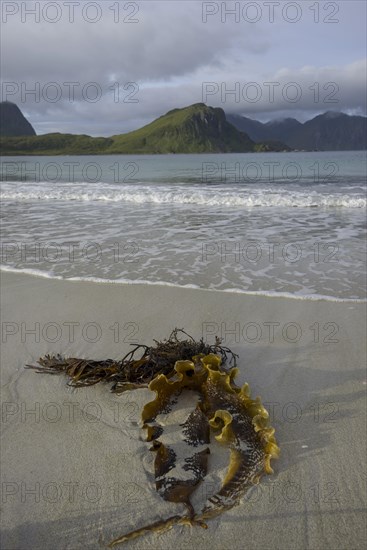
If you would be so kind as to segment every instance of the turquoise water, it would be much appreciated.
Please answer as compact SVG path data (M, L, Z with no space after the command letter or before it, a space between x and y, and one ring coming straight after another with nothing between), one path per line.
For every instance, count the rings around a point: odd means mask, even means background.
M3 157L1 164L1 187L3 239L1 263L4 269L29 271L53 277L160 283L242 292L287 293L302 297L323 296L340 299L365 299L366 265L365 231L366 209L366 153L349 152L201 155L18 157Z

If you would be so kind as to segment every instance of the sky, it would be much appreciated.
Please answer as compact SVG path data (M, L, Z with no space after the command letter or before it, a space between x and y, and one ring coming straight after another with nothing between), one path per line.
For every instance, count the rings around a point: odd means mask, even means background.
M237 114L264 121L293 116L302 122L322 112L332 110L366 116L366 1L333 1L283 0L204 2L195 0L137 1L58 1L22 2L1 0L1 99L16 103L39 134L54 132L84 133L94 136L107 136L127 132L143 126L170 110L201 102Z

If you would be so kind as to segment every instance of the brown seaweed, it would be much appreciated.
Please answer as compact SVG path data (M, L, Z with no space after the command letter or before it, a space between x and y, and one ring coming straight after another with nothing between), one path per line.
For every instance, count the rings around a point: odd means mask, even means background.
M198 525L207 528L205 521L236 505L248 487L258 482L262 475L272 473L270 460L278 456L279 450L274 435L274 430L269 424L269 416L259 398L251 399L248 383L239 388L234 381L237 373L236 356L229 348L223 347L218 338L214 345L208 345L202 340L196 341L182 330L174 329L168 340L161 342L155 341L155 346L138 345L120 361L109 360L97 361L48 355L38 360L38 366L26 365L40 373L66 373L69 377L69 385L77 387L92 385L102 381L112 383L112 391L118 393L147 386L156 394L155 398L144 406L142 413L143 427L146 431L146 440L152 442L151 450L155 452L154 469L156 491L163 499L170 502L185 505L187 512L185 516L177 514L114 539L109 546L114 546L142 535L149 531L162 532L176 525ZM156 422L157 415L169 412L184 391L196 391L200 397L199 402L182 426L183 439L192 450L191 455L184 460L183 469L191 475L187 479L179 479L172 474L177 460L175 450L160 440L162 429ZM195 511L190 500L192 493L207 475L210 437L211 433L222 444L230 449L230 459L225 477L218 492L209 498L200 512ZM189 338L182 340L178 338L179 332ZM224 368L228 361L232 364L231 368ZM139 358L135 358L138 351L142 354ZM199 446L205 447L198 451Z

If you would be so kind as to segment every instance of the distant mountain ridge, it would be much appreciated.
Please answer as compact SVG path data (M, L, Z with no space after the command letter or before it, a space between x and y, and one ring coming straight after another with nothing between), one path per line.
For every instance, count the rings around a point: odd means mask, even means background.
M230 114L226 115L223 109L210 107L200 102L184 108L171 110L140 129L124 134L119 134L106 138L81 135L54 133L37 136L33 128L15 104L5 102L0 104L1 124L0 140L1 152L5 155L110 154L229 153L301 150L367 150L367 129L365 117L353 116L335 112L326 112L302 124L294 118L287 118L264 123L241 116Z
M0 102L0 136L36 136L36 133L34 129L24 116L16 104L9 102Z
M247 134L240 131L226 120L226 116L223 109L210 107L202 103L198 103L188 107L172 110L140 129L124 134L115 135L108 138L94 138L90 136L54 133L38 136L22 137L3 137L0 143L3 155L22 155L26 154L41 155L74 154L142 154L195 153L222 153L287 150L285 144L267 142L263 144L255 143Z
M338 112L328 111L302 124L294 118L289 118L263 123L240 115L227 114L227 120L241 131L246 132L254 141L279 140L286 144L293 149L326 151L331 150L367 150L367 117L353 116Z

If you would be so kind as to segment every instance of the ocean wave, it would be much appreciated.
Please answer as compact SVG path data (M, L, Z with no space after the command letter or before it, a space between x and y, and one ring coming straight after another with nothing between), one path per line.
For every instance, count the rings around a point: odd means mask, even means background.
M74 184L54 187L39 185L35 186L22 184L19 188L12 181L10 189L4 189L0 194L1 200L18 201L69 201L92 202L110 202L117 203L169 205L194 205L208 207L227 207L242 208L265 207L293 207L306 208L310 207L331 208L367 208L367 197L356 194L338 192L332 193L324 193L308 190L301 191L282 188L246 189L233 189L229 191L222 189L204 189L162 188L156 189L150 186L142 187L138 189L134 186L130 187L118 188L110 186L93 187L88 189L85 184L78 187Z

